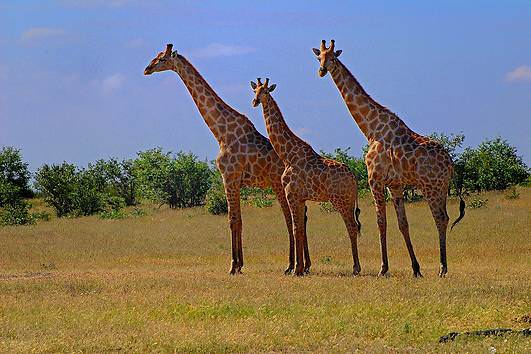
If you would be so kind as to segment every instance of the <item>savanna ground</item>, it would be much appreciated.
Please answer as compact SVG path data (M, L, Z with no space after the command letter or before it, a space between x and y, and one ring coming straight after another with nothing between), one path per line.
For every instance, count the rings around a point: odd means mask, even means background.
M282 275L287 262L288 241L284 222L278 207L259 209L247 206L243 208L245 265L243 276L228 276L230 248L226 216L210 216L201 208L182 210L149 210L145 216L123 220L102 220L96 217L57 219L31 226L0 228L0 351L91 351L98 352L121 351L349 351L386 352L390 351L473 352L531 352L531 339L522 336L459 338L454 342L438 343L439 337L450 332L502 327L519 329L529 327L531 283L531 189L520 189L520 199L505 199L506 192L484 194L479 197L488 200L487 207L467 210L467 216L448 237L449 275L444 279L438 278L438 242L434 224L426 204L422 202L407 205L412 238L425 278L413 279L409 259L392 207L388 206L388 236L391 277L377 279L380 257L374 209L370 197L361 201L363 234L359 241L362 277L350 277L352 265L349 241L339 215L320 212L318 205L310 204L308 230L313 265L311 276L300 278ZM454 199L449 205L451 220L457 215L457 205Z

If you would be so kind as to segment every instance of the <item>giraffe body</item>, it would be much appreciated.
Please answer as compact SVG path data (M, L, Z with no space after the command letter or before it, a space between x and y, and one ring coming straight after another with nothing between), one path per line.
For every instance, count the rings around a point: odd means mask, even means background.
M323 77L329 72L352 116L370 144L365 160L368 171L368 180L375 202L381 244L382 264L380 275L384 275L388 270L388 262L386 240L386 225L385 188L390 190L398 220L399 228L403 236L411 259L414 276L421 276L420 267L416 258L410 238L408 224L404 206L403 187L410 185L420 188L430 207L439 235L440 257L440 276L444 276L447 272L446 247L446 232L449 219L446 208L448 188L453 174L453 164L450 156L442 145L413 131L396 115L370 97L356 79L338 58L342 51L334 51L334 40L328 49L323 39L320 49L313 49L320 63L319 76ZM461 199L460 216L452 226L456 224L464 215L464 203Z
M288 230L290 244L289 263L286 273L290 273L294 268L294 238L292 232L292 223L288 203L284 193L281 178L284 171L284 165L277 155L268 139L259 133L249 119L232 108L222 100L186 58L172 51L172 45L168 45L165 51L158 54L145 69L145 76L157 72L170 70L176 72L180 76L192 97L199 111L218 142L220 147L216 160L216 164L222 176L228 205L228 215L231 232L232 260L230 274L240 273L243 265L242 232L242 226L240 200L240 188L244 186L265 188L270 186L275 193L284 214Z
M360 227L357 217L358 212L357 182L355 177L344 164L323 157L316 153L311 146L294 134L287 125L277 104L270 94L277 85L268 86L268 78L263 85L259 78L258 85L252 81L251 85L255 93L253 106L262 105L264 118L269 137L274 149L284 162L285 168L282 178L282 182L293 220L293 232L296 243L296 262L295 275L303 275L306 269L310 258L307 248L307 237L305 233L304 215L305 201L330 201L343 218L350 238L354 265L352 270L356 276L361 271L357 248L357 237ZM305 257L306 264L302 264Z

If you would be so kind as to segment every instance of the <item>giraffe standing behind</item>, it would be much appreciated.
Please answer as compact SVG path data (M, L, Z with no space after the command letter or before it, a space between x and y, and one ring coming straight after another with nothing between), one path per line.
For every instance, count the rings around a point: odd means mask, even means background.
M440 251L440 267L439 276L443 277L447 274L446 240L447 227L449 219L446 208L447 196L450 180L453 174L453 164L451 158L442 145L413 131L395 114L372 99L355 78L338 58L342 51L334 49L334 39L328 49L323 39L319 49L312 48L320 64L318 75L323 77L329 72L344 100L350 113L369 142L369 148L365 159L368 171L368 182L375 200L380 237L382 261L380 275L384 275L388 270L388 262L386 240L386 222L385 187L389 188L398 219L399 228L403 236L411 259L414 276L422 276L419 264L416 258L410 238L409 229L404 207L403 188L407 185L412 185L420 188L429 205L438 230ZM464 200L460 200L460 216L453 222L452 227L464 217Z
M281 182L281 176L284 170L283 162L278 157L268 139L259 133L249 119L235 110L224 102L186 58L176 52L172 52L172 44L168 44L165 51L159 53L145 69L144 74L149 75L153 73L170 70L175 72L180 76L191 95L201 115L219 143L220 149L215 163L222 175L228 206L228 215L231 232L232 254L231 274L241 273L243 262L242 237L242 225L240 203L240 190L242 186L258 187L263 188L271 186L275 193L282 209L288 229L290 245L289 258L289 264L286 273L291 273L294 268L294 237L292 233L292 221L289 208Z
M304 274L308 264L303 264L303 254L309 255L304 249L307 242L304 219L305 204L306 200L317 201L330 201L343 218L350 238L353 258L353 274L358 275L361 269L358 256L357 245L357 237L361 226L358 219L359 211L357 193L357 181L346 165L330 159L324 158L315 152L312 147L293 133L287 125L277 104L270 94L275 89L276 85L269 86L269 78L262 84L260 79L257 79L257 83L251 82L251 86L255 94L252 104L255 108L261 103L263 110L263 114L268 134L274 149L285 165L282 181L293 220L293 232L296 244L296 263L295 274L299 276Z

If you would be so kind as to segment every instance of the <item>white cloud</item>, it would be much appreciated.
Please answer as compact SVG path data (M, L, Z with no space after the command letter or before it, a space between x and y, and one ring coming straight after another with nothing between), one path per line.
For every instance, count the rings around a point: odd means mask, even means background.
M523 65L518 67L506 74L505 78L507 82L522 81L531 81L531 66Z
M105 78L100 81L100 80L93 81L93 84L97 86L101 91L103 94L107 95L119 89L123 86L123 84L125 81L125 76L119 73L116 73Z
M256 50L250 47L230 45L227 45L219 43L213 43L203 48L197 49L192 52L192 56L200 58L208 58L226 56L231 56L247 54Z
M24 42L32 42L41 41L41 40L63 36L66 32L64 30L59 28L39 27L35 27L27 30L21 35L21 40Z

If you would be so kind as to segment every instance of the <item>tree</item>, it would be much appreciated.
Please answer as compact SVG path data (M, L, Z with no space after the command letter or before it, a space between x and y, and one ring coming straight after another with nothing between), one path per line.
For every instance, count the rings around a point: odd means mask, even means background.
M51 165L45 164L38 170L35 176L35 186L42 195L47 204L54 208L57 216L62 217L70 214L74 212L76 205L77 170L75 165L64 162L60 165Z
M18 198L27 198L32 196L32 192L29 186L30 174L28 168L28 164L23 161L20 150L13 147L3 147L0 151L0 189L4 192L0 192L0 207L3 206L7 199L12 200Z
M524 183L527 179L529 175L529 169L523 161L521 157L517 155L517 150L501 137L490 140L486 140L479 145L476 149L468 148L462 153L457 164L458 168L462 170L464 187L468 190L472 191L493 190L503 190L514 184Z
M321 154L325 157L335 160L342 163L346 165L352 173L356 176L358 183L358 190L369 190L368 181L368 174L366 165L364 160L364 156L367 154L368 144L363 148L363 158L358 158L349 154L350 147L344 149L340 148L336 148L333 153L327 153L321 150Z
M197 157L191 153L187 154L181 152L174 156L170 153L165 153L159 148L138 153L138 157L134 163L134 169L142 196L161 204L167 204L172 208L182 208L202 205L205 200L205 196L211 184L211 180L210 176L212 172L206 162L198 161Z

